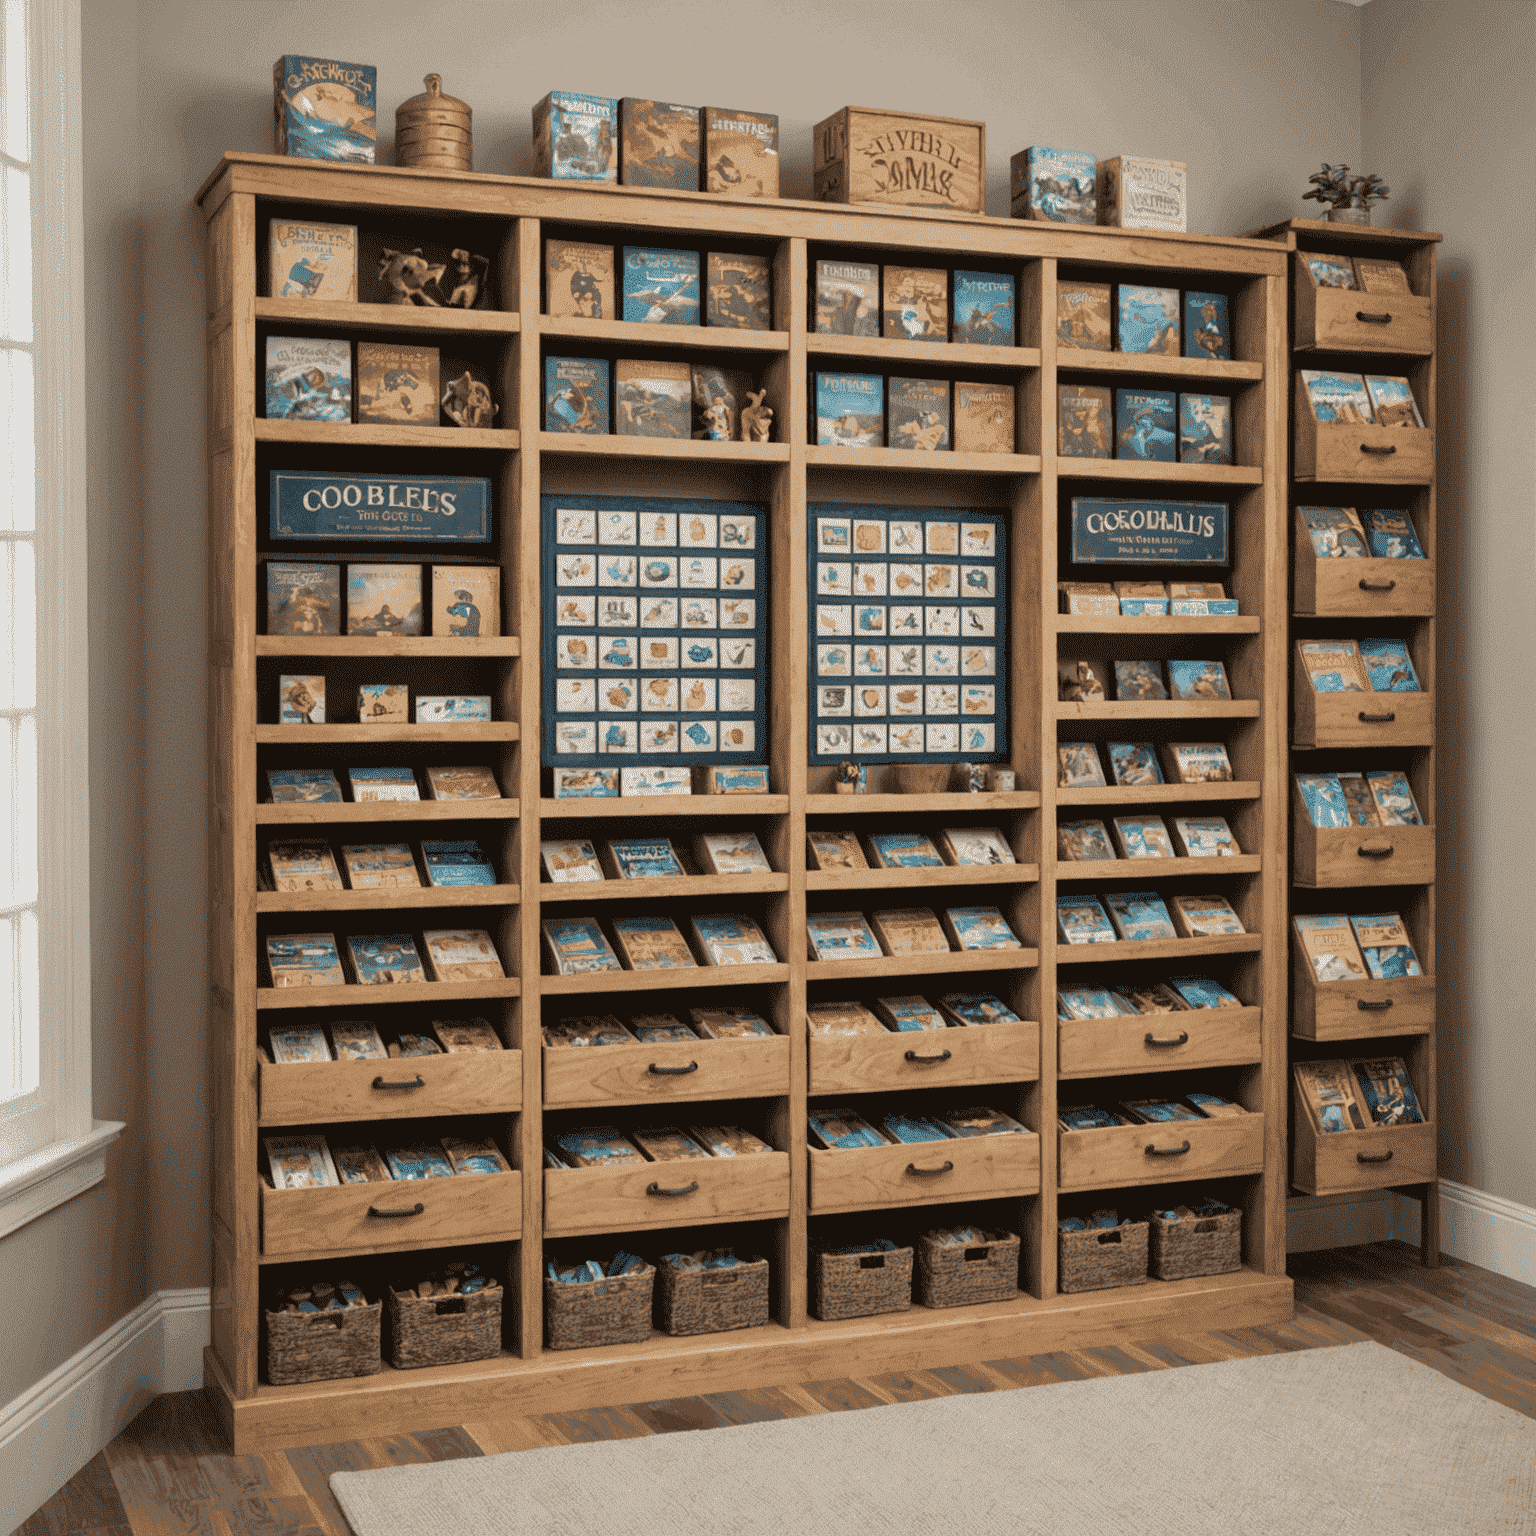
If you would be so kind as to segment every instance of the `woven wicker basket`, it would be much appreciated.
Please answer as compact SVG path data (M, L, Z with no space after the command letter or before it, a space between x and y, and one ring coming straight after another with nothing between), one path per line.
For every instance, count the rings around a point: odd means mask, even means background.
M1150 1272L1161 1280L1174 1280L1233 1272L1241 1269L1241 1236L1242 1212L1236 1210L1224 1215L1167 1222L1154 1213L1150 1223Z
M766 1259L752 1258L731 1269L682 1271L664 1263L660 1270L659 1328L671 1335L696 1335L764 1325L769 1321L769 1265Z
M1017 1295L1020 1252L1020 1238L1005 1232L988 1233L988 1243L977 1246L944 1245L920 1235L917 1248L917 1299L923 1306L938 1308L1007 1300Z
M550 1349L574 1349L644 1341L651 1334L653 1286L656 1270L647 1263L639 1269L621 1277L582 1282L563 1282L545 1278L544 1289L547 1345Z
M817 1250L814 1254L813 1287L813 1308L816 1318L830 1321L909 1310L912 1297L913 1248L907 1247L890 1252L835 1254Z
M1074 1293L1144 1284L1148 1277L1148 1223L1142 1221L1125 1223L1113 1229L1091 1229L1081 1232L1059 1232L1059 1290L1063 1293Z
M452 1295L424 1299L390 1290L387 1299L390 1327L389 1359L393 1366L403 1368L462 1363L495 1357L500 1353L503 1289L497 1285L466 1296Z
M382 1302L365 1306L298 1314L283 1310L266 1312L268 1382L278 1386L377 1374L382 1368L381 1339Z

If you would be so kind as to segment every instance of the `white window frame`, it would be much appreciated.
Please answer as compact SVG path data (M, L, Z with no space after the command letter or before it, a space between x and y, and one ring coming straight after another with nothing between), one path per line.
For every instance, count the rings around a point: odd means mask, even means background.
M92 1064L87 549L86 494L80 0L28 0L31 65L37 507L39 862L38 896L41 1030L38 1091L0 1107L0 1164L0 1238L105 1178L107 1150L124 1124L93 1119Z

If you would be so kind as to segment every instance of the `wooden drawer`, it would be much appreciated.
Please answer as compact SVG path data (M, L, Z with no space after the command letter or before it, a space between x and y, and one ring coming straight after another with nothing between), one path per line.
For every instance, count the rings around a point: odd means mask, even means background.
M831 1151L808 1147L811 1212L829 1212L927 1204L964 1199L1036 1194L1040 1186L1039 1136L1010 1134L917 1144Z
M1073 1078L1255 1063L1261 1056L1261 1008L1248 1007L1239 1009L1201 1009L1160 1016L1058 1021L1058 1056L1060 1077Z
M1384 980L1346 981L1316 984L1311 966L1293 941L1292 1033L1312 1040L1345 1040L1427 1033L1436 1023L1435 978L1431 975Z
M521 1173L516 1172L302 1190L276 1190L261 1184L262 1253L269 1257L316 1258L331 1254L357 1254L455 1244L515 1240L521 1236ZM377 1212L406 1212L398 1216L381 1215Z
M544 1227L546 1236L616 1231L785 1217L789 1210L790 1174L788 1153L776 1152L731 1159L693 1159L602 1168L546 1169L544 1173L545 1208Z
M1390 748L1433 745L1435 737L1433 693L1316 693L1305 675L1297 675L1293 692L1292 742L1296 746L1320 748Z
M1240 1116L1174 1124L1125 1126L1093 1131L1059 1132L1059 1180L1061 1189L1093 1189L1168 1182L1259 1172L1263 1166L1264 1115L1252 1113Z
M279 1064L259 1063L259 1124L290 1125L359 1120L513 1112L522 1108L522 1054L517 1050L398 1059Z
M543 1098L546 1108L784 1096L789 1092L790 1041L786 1037L733 1040L705 1040L580 1048L543 1046Z
M1386 886L1434 883L1435 877L1435 829L1431 826L1320 828L1313 825L1293 781L1292 854L1292 878L1294 883L1308 888Z
M1319 1195L1429 1183L1436 1179L1436 1127L1432 1123L1319 1134L1304 1107L1298 1105L1295 1115L1293 1183L1299 1191Z
M1299 369L1295 378L1293 478L1300 481L1422 485L1432 484L1435 474L1435 434L1432 427L1385 427L1372 423L1318 422Z
M1038 1022L1025 1021L917 1032L890 1033L884 1036L830 1037L812 1036L809 1040L809 1093L816 1094L873 1092L918 1087L945 1087L987 1083L1038 1080L1040 1073Z
M1426 357L1434 351L1434 300L1416 295L1386 295L1315 287L1299 258L1294 264L1295 348L1328 351L1360 351Z
M1432 616L1435 612L1435 561L1429 560L1362 558L1317 559L1309 542L1297 539L1293 574L1293 609L1300 614L1357 618Z

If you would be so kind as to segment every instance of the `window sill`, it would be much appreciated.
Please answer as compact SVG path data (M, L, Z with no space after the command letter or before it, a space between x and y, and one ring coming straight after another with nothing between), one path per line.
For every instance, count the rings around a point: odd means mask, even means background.
M57 1143L0 1168L0 1239L104 1180L107 1151L125 1127L125 1123L96 1121L85 1135Z

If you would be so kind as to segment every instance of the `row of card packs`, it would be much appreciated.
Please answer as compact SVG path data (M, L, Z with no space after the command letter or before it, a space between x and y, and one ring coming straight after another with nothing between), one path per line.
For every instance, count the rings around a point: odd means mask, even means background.
M348 935L340 951L333 933L268 935L262 948L270 985L276 988L440 982L466 982L504 979L506 974L489 934L483 930L449 929L424 931L425 963L412 934Z
M1246 931L1241 918L1226 898L1218 895L1174 895L1165 901L1156 891L1113 891L1101 898L1091 893L1064 893L1057 896L1057 925L1059 939L1072 945L1202 938L1241 934Z
M424 634L424 576L420 564L347 563L346 572L346 627L342 629L342 566L332 562L265 561L267 620L267 635L332 636L341 634L373 636L418 636ZM493 565L432 565L430 569L432 635L467 639L500 635L500 569Z
M342 787L331 768L275 769L264 770L272 803L343 803ZM492 770L480 765L429 765L424 771L430 800L467 800L503 798ZM414 769L404 767L354 767L346 771L353 802L394 801L420 801L422 797Z

